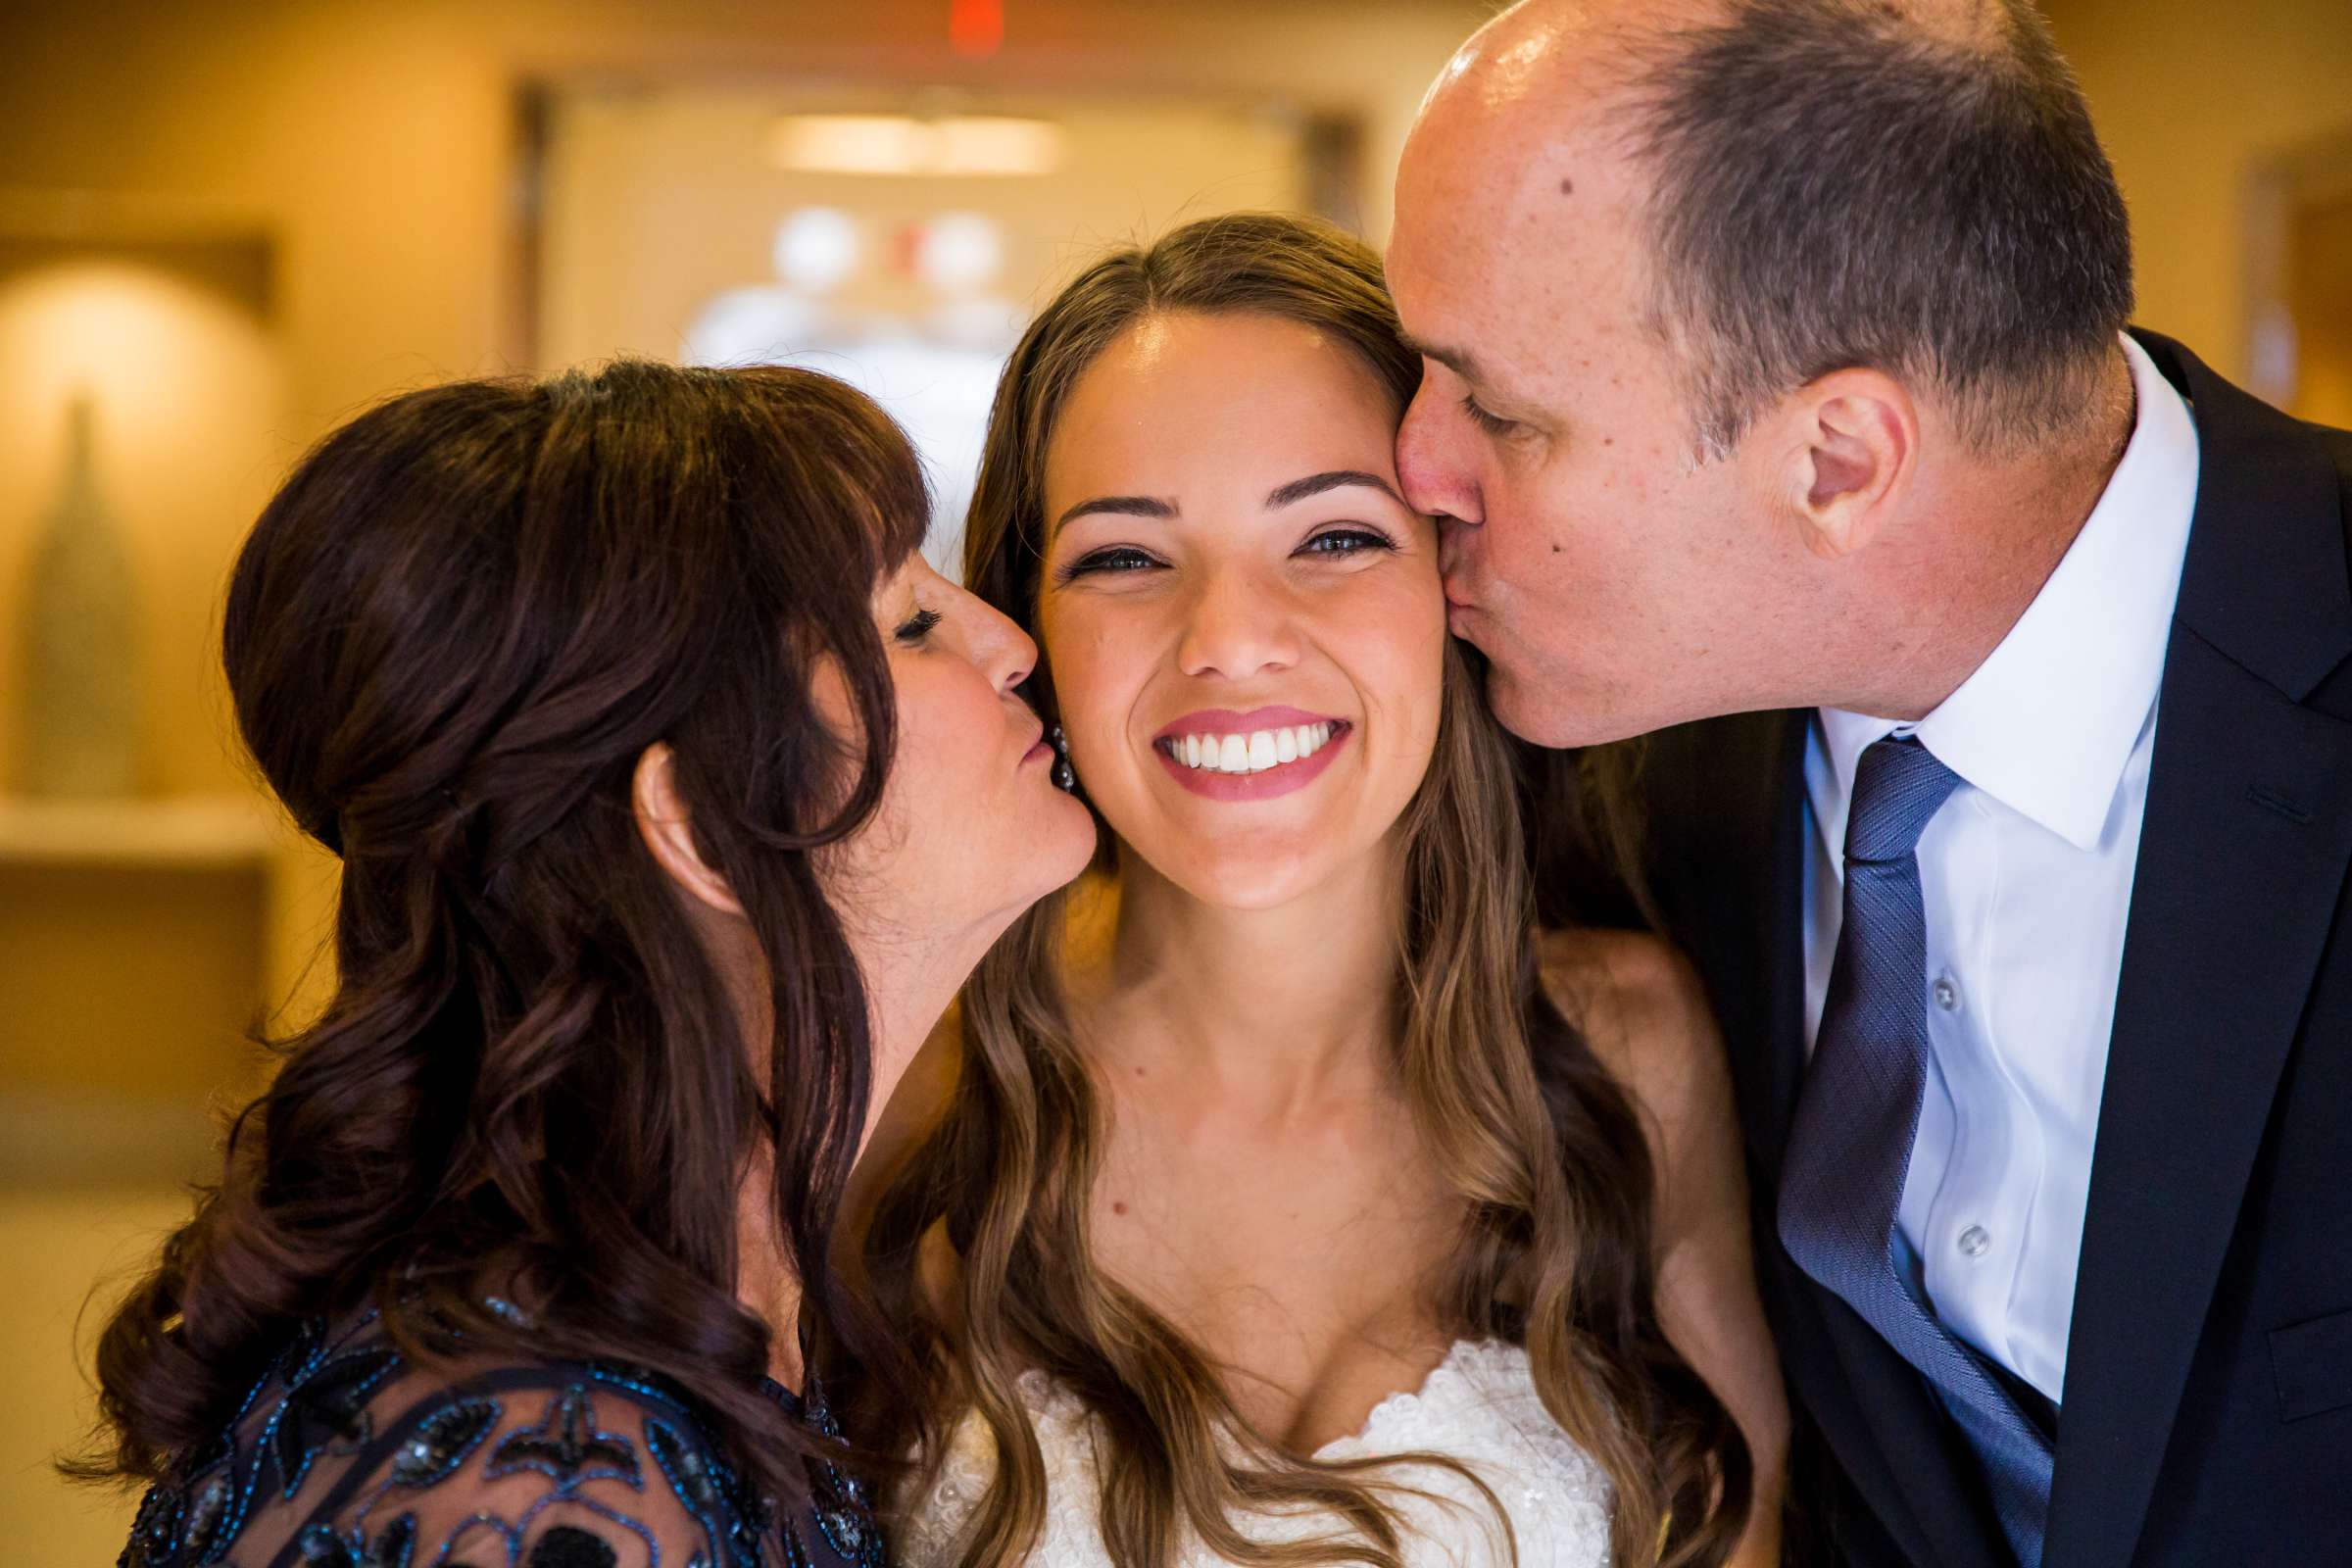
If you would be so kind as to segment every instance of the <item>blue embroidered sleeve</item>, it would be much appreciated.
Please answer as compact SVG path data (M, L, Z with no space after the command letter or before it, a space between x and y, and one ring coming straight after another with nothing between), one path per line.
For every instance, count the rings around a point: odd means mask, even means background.
M622 1368L560 1363L490 1367L446 1382L408 1367L399 1351L366 1324L337 1338L306 1334L255 1392L229 1433L149 1493L121 1564L130 1568L885 1568L862 1488L828 1468L816 1479L814 1506L788 1517L749 1493L682 1401L648 1379Z

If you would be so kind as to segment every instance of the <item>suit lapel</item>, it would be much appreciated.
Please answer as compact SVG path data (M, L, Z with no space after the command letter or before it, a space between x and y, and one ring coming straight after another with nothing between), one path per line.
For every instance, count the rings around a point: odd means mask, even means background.
M2298 704L2352 649L2340 491L2334 469L2290 421L2217 379L2173 344L2142 339L2192 400L2201 440L2200 490L2159 704L2154 760L2128 930L2079 1274L2045 1560L2085 1568L2123 1568L2135 1547L2217 1280L2352 855L2352 726Z

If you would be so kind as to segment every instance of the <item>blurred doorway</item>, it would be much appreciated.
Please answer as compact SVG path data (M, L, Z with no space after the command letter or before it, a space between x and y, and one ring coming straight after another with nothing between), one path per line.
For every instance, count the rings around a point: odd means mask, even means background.
M1194 218L1248 207L1351 213L1352 130L1347 125L1249 102L905 94L892 98L718 87L596 84L546 89L534 115L537 221L531 258L534 359L544 369L629 353L707 363L795 363L840 375L867 390L910 431L931 474L938 509L928 553L944 566L956 559L988 407L1003 359L1030 316L1055 288L1100 253Z
M2299 416L2336 427L2352 427L2352 187L2328 199L2309 201L2291 216L2288 243L2288 309L2296 325L2299 349L2296 390L2291 408Z
M2253 389L2299 417L2338 427L2352 427L2352 135L2338 135L2291 152L2257 169L2250 193L2249 267L2252 276Z

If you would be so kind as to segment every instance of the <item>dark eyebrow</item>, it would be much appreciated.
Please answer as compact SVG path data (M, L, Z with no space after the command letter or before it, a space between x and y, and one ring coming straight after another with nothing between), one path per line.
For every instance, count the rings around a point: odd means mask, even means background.
M1291 481L1280 486L1268 494L1264 505L1270 510L1284 508L1334 489L1350 486L1361 486L1375 489L1403 505L1402 499L1392 485L1377 475L1364 470L1332 470Z
M1402 341L1410 352L1445 366L1466 379L1484 381L1488 379L1476 358L1470 351L1446 345L1428 343L1404 334Z
M1056 518L1054 526L1057 530L1077 516L1092 514L1101 514L1167 519L1175 519L1179 514L1178 509L1169 501L1144 496L1108 496L1085 500L1067 509Z

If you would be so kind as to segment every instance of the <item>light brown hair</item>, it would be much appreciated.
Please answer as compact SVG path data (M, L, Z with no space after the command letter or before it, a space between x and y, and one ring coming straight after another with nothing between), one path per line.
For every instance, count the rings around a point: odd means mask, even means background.
M1422 1136L1462 1205L1461 1243L1434 1274L1430 1312L1447 1333L1524 1345L1545 1408L1610 1477L1618 1562L1720 1563L1739 1536L1748 1492L1746 1451L1727 1412L1663 1338L1652 1306L1652 1169L1632 1104L1541 989L1529 943L1533 914L1508 741L1483 705L1469 654L1450 644L1433 763L1397 830L1404 878L1394 1007L1398 1076ZM1288 1454L1241 1416L1207 1358L1178 1328L1096 1267L1087 1218L1103 1144L1102 1109L1060 988L1065 901L1056 896L1027 913L981 964L962 1001L963 1067L944 1117L890 1184L869 1233L867 1256L887 1306L931 1332L934 1379L923 1399L921 1446L936 1466L944 1429L972 1411L993 1433L999 1466L960 1541L964 1568L1018 1561L1038 1538L1048 1482L1016 1380L1037 1368L1077 1394L1102 1425L1102 1533L1122 1568L1169 1568L1188 1535L1239 1564L1361 1562L1402 1568L1401 1541L1381 1460L1322 1464ZM1355 351L1403 410L1419 380L1373 253L1334 227L1294 217L1239 215L1202 220L1095 264L1046 308L1015 349L999 387L966 538L965 576L976 593L1034 630L1047 527L1042 493L1046 454L1069 391L1115 338L1154 313L1255 313L1311 325ZM1295 1506L1336 1513L1345 1531L1301 1544L1259 1544L1236 1528L1237 1515ZM939 1226L961 1263L947 1313L937 1316L917 1280L917 1251ZM1034 695L1052 721L1050 671L1042 662Z

